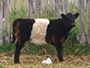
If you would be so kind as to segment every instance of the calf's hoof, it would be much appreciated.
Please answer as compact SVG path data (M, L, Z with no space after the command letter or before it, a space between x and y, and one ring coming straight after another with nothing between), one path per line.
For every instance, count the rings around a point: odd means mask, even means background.
M59 62L63 62L65 60L62 59L58 59L61 61Z
M60 62L63 62L65 60L60 60Z
M16 64L20 64L20 62L13 62Z

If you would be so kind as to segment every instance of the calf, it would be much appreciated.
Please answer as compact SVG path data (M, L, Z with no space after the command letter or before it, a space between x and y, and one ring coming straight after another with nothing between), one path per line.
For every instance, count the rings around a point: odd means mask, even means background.
M19 63L19 59L20 51L26 41L30 41L32 43L42 45L50 44L55 46L58 54L58 57L60 61L63 61L62 52L62 44L64 43L68 36L71 29L71 28L75 26L75 20L79 15L79 13L74 14L70 13L65 14L67 15L63 14L61 14L61 17L63 18L57 19L23 19L21 18L14 20L13 25L13 43L16 39L17 40L16 43L15 53L14 57L14 61L15 63Z

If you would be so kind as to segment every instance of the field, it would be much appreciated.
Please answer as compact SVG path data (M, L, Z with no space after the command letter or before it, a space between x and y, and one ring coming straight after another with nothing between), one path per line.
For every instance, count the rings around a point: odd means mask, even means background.
M38 54L34 55L28 55L22 54L20 58L21 62L20 64L15 64L13 63L13 59L14 55L9 53L7 54L8 53L4 53L0 54L0 68L90 68L90 55L86 56L80 56L82 57L78 56L65 55L64 58L65 61L63 62L59 62L59 61L56 55L53 56L48 54L44 55L40 56L42 55L36 55ZM52 65L41 64L41 61L47 59L47 57L51 58L52 62Z
M11 43L10 45L0 46L0 68L90 68L90 57L89 53L90 51L88 51L90 48L87 44L87 46L81 46L83 47L79 46L77 47L76 45L75 49L76 47L78 48L74 50L74 53L72 49L73 48L67 48L63 47L63 51L64 57L63 55L64 59L64 62L61 62L58 60L56 51L54 47L50 45L45 46L35 45L30 43L26 43L24 47L22 48L20 58L20 62L22 63L18 64L14 64L13 58L14 60L14 53L15 49L14 45L16 44ZM52 65L42 64L41 63L42 61L48 59L46 58L50 58L52 61Z
M57 59L57 54L56 50L53 46L49 45L45 46L36 45L29 43L25 43L25 44L21 51L20 60L21 63L19 64L14 64L13 57L14 59L15 44L11 43L8 46L5 42L1 47L0 45L0 68L90 68L90 44L80 44L76 39L76 35L79 34L80 30L79 23L79 18L78 18L74 21L76 22L76 26L71 30L70 35L66 42L63 45L63 52L64 62L59 62L58 57ZM11 4L12 6L12 10L9 14L9 20L10 30L10 34L12 34L12 23L14 19L22 17L20 18L28 18L28 12L27 8L24 8L28 6L26 4L25 7L21 7L21 3L20 0L17 1L17 7L18 5L17 9L14 9L14 2L13 0ZM55 11L51 12L50 9L48 13L49 14L42 12L42 18L44 18L55 19L56 17ZM69 5L69 11L73 13L73 14L77 12L78 12L78 8L74 5ZM52 61L52 65L41 64L42 61L48 59L46 58L50 58ZM84 12L85 26L86 29L87 27L86 19L87 21L86 16L86 9ZM25 4L27 3L26 0L25 0ZM32 16L35 17L35 15ZM87 33L87 30L86 31Z

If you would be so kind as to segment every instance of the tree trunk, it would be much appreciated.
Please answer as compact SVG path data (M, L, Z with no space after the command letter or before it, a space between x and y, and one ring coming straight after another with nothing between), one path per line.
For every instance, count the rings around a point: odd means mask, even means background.
M44 1L46 0L41 0L41 10L44 11Z
M54 0L52 2L52 7L51 5L52 13L55 9L55 4Z
M3 26L2 15L2 9L1 4L1 0L0 1L0 45L4 44L3 43Z
M87 32L88 30L87 38L89 44L90 42L90 0L87 0Z
M45 0L45 6L44 4L45 9L44 10L47 15L49 12L48 10L49 8L48 0Z
M24 6L24 0L22 0L22 6Z
M62 8L60 0L55 0L55 4L56 12L56 18L60 18L61 17L60 13L61 15L61 8Z
M4 0L2 0L3 4L3 19L4 17Z
M9 18L8 13L8 0L4 0L4 8L5 20L5 39L8 44L10 43L9 30L9 23L8 16Z
M68 0L63 0L63 13L66 13L64 14L68 13Z
M16 9L17 4L17 0L14 0L14 8Z
M48 0L48 5L49 3L48 7L49 5L48 10L49 11L53 12L53 8L54 2L53 4L54 0ZM54 8L55 8L55 7L54 6Z
M35 14L36 18L41 18L41 0L35 0Z
M11 12L11 0L9 0L9 12Z
M33 0L28 0L28 18L33 18Z
M84 11L83 13L84 9L84 2L83 4L84 0L79 0L79 9L80 17L79 15L80 21L80 43L86 43L86 39L85 32L84 24L84 20L83 15L84 17Z

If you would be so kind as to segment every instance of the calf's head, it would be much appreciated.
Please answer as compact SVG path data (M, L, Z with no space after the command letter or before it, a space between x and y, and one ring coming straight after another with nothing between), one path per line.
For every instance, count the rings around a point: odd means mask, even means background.
M65 14L67 15L63 14L61 14L62 19L64 20L64 24L70 29L75 26L75 20L79 15L79 13L74 14L70 13Z

